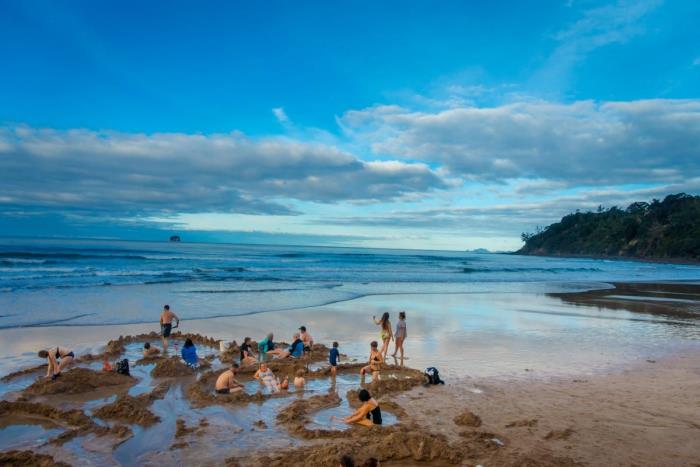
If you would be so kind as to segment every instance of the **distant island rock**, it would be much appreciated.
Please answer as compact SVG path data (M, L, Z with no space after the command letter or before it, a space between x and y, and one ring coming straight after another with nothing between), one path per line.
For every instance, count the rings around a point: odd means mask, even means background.
M576 212L563 217L560 221L534 233L523 233L521 237L525 244L516 254L531 255L562 256L615 257L623 258L693 262L700 262L700 197L680 193L668 196L662 201L654 199L650 202L636 202L623 209L616 207L605 209L599 207L597 212Z
M466 250L467 253L480 254L487 254L491 253L491 251L487 249L483 248L475 248L477 249Z
M180 236L174 235L172 236L170 236L170 242L180 242L181 240Z

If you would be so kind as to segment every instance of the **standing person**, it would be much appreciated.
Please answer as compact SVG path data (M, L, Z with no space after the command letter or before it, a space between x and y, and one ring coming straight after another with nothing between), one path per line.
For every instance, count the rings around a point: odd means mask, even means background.
M300 333L300 337L303 343L303 350L305 354L311 352L314 342L312 336L307 331L306 326L301 326L299 329Z
M372 318L375 324L381 326L381 330L380 335L382 343L382 347L381 352L385 360L387 355L390 341L393 339L393 335L390 321L389 320L389 312L384 312L380 320L376 320L376 316L373 316Z
M56 349L42 350L38 351L38 357L47 359L47 371L46 378L50 378L53 380L60 376L62 370L72 363L75 357L74 352L58 347L54 348Z
M403 363L404 355L404 351L403 344L407 336L406 325L406 314L404 310L399 313L399 320L396 325L395 342L395 350L391 357L396 357L398 351L400 350L401 365Z
M339 345L337 341L334 341L331 349L329 353L329 362L331 366L331 372L332 378L336 376L338 362L340 356L338 348Z
M245 337L243 343L240 347L240 358L241 366L246 366L252 364L256 362L256 356L252 349L251 343L251 337Z
M238 371L239 365L236 363L232 363L231 367L227 370L221 373L217 379L215 386L216 392L220 394L230 394L243 391L243 386L235 377Z
M372 373L372 381L375 381L377 378L383 362L382 354L378 349L378 344L376 341L372 341L370 345L370 353L368 361L368 365L362 367L360 372L363 380L364 380L364 377L368 371Z
M161 332L163 345L163 353L167 352L168 348L168 339L171 333L173 327L172 322L174 319L176 323L175 327L178 327L180 322L179 318L176 314L171 311L169 305L166 304L161 314L160 319Z

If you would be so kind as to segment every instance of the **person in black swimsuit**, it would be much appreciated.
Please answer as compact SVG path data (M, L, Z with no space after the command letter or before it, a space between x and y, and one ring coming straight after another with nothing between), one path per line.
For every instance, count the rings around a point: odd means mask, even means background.
M47 358L47 373L46 377L54 380L60 376L62 370L72 363L75 357L74 352L58 347L54 349L46 350L40 350L38 353L39 358Z

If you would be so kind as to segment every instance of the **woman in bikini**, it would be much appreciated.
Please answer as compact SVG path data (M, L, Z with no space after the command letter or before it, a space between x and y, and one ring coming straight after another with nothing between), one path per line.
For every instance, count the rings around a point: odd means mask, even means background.
M54 348L56 349L42 350L38 352L38 357L47 359L47 371L46 378L50 378L53 380L60 376L62 370L63 370L74 361L75 356L73 352L59 347Z
M360 372L363 380L367 372L371 372L372 376L372 380L375 381L378 377L381 366L384 360L381 353L378 349L378 344L376 341L372 341L371 344L368 365L362 367Z
M389 312L384 312L380 320L376 320L376 316L372 317L374 324L381 326L380 338L383 344L382 347L381 352L383 356L383 359L385 359L388 351L390 341L393 339L393 335L390 321L389 320Z

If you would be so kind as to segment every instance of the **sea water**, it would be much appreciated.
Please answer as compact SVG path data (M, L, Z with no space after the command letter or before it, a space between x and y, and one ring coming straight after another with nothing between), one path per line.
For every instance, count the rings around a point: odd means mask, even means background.
M609 281L700 281L700 266L574 258L529 257L506 254L478 254L462 252L290 246L279 246L90 240L0 239L0 328L61 325L68 326L154 322L164 303L169 303L182 318L197 319L299 309L344 302L375 295L411 294L465 294L544 293L608 287Z

